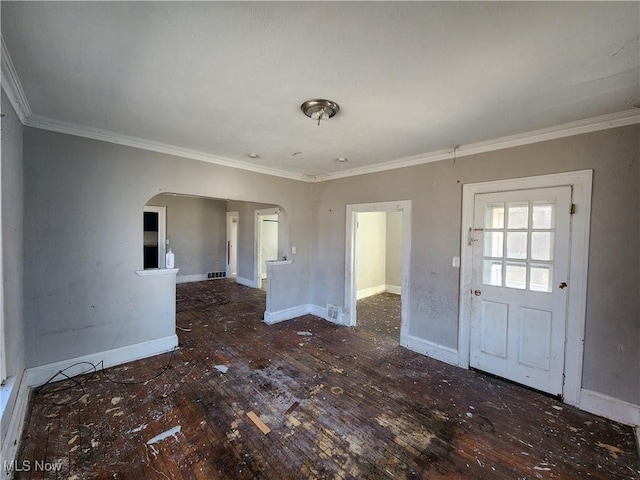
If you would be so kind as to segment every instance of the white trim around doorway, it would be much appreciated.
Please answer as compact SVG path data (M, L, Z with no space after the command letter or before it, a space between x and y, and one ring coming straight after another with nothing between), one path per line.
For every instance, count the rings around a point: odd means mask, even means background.
M472 226L475 194L563 186L570 186L572 190L572 202L575 206L575 214L571 215L569 280L571 280L571 289L568 300L566 330L565 334L566 342L565 352L563 398L566 403L579 406L582 380L587 284L589 237L591 210L592 170L580 171L463 185L461 249L460 297L458 347L458 366L465 368L469 368L472 273L472 249L468 241L469 230Z

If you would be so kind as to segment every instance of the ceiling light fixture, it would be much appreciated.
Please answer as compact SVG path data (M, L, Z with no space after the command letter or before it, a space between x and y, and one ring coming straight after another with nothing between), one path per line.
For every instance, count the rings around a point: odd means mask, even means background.
M250 153L249 152L248 157L252 159L256 159L259 158L259 155L255 153Z
M335 102L323 99L313 99L305 102L301 105L301 109L305 115L316 121L317 120L319 126L321 120L326 120L336 115L340 109L339 105Z
M343 163L348 162L348 159L344 157L339 157L335 159L336 162Z

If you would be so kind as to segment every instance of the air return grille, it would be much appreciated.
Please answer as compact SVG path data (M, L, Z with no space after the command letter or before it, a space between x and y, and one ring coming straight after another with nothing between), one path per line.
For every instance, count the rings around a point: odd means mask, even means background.
M329 320L338 321L339 319L340 311L340 307L332 304L327 304L327 319Z
M226 277L226 273L225 271L222 271L218 272L208 272L207 274L207 278L210 279L220 278L224 278Z

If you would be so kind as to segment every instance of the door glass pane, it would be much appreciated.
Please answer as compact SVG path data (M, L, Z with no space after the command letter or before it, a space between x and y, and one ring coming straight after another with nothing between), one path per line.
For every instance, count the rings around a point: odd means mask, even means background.
M531 264L530 271L530 290L542 292L551 292L553 278L553 266L549 264Z
M519 229L528 228L528 213L529 211L528 202L521 203L508 203L508 229Z
M484 257L496 257L500 258L503 257L503 232L485 232L484 237Z
M483 265L483 282L485 285L502 286L502 261L498 260L484 260Z
M534 260L544 260L549 261L553 260L553 248L554 232L532 232L531 241L531 258Z
M485 222L484 229L500 229L504 228L504 203L494 203L492 204L487 204L485 208Z
M532 208L532 229L551 229L555 227L555 203L548 201L534 201Z
M505 286L511 288L526 289L526 274L527 270L526 263L512 262L507 262L506 267L505 282Z
M523 259L527 259L527 232L507 232L507 258Z

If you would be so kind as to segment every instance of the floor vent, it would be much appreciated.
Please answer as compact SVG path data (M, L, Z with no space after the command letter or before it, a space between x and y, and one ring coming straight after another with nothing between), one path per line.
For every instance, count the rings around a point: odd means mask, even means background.
M207 277L208 279L221 278L225 278L226 276L226 272L224 271L220 271L222 272L209 272L207 273Z
M327 304L327 318L328 320L332 320L339 321L340 307L332 304Z

